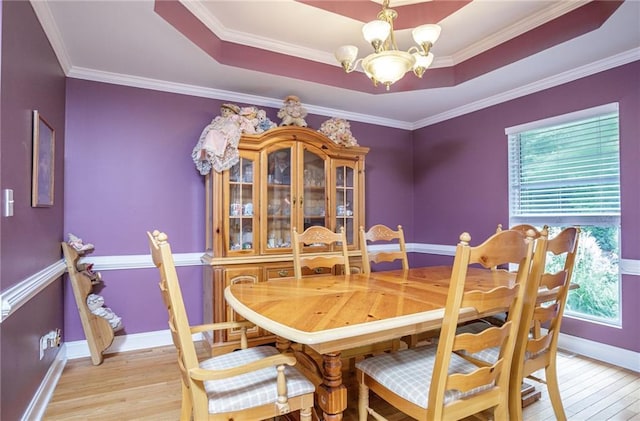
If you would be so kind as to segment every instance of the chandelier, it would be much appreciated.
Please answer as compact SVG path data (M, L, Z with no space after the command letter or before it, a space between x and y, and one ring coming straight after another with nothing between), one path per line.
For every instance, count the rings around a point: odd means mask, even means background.
M365 73L372 81L375 87L381 82L389 90L390 85L401 79L409 70L413 70L414 74L420 78L431 64L434 58L430 50L440 35L441 27L435 24L427 24L416 27L412 32L413 39L419 46L411 46L407 52L398 50L394 34L393 21L398 15L396 11L389 8L389 0L384 0L382 9L377 16L377 20L372 21L364 25L362 30L365 40L372 45L374 52L363 58L356 60L358 53L358 47L351 45L340 46L335 53L335 57L341 64L346 73L351 73L359 63Z

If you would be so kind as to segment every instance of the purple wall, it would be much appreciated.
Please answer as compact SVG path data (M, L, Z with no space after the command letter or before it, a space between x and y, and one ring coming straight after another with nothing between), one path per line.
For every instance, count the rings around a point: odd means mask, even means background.
M160 229L168 233L175 253L203 252L205 241L204 212L204 179L197 171L191 159L191 152L204 127L218 114L222 101L79 80L69 79L67 83L67 128L65 166L66 170L64 230L75 234L96 246L93 256L149 254L145 234L147 230ZM367 223L403 224L409 233L413 230L411 194L411 132L359 123L351 123L352 132L362 146L372 147L366 161L367 175ZM103 272L104 287L99 293L104 296L106 304L123 318L125 328L119 335L166 329L166 312L162 307L157 288L157 275L154 270L118 270ZM192 324L202 321L202 271L200 267L179 268L185 300ZM82 340L84 336L71 291L65 291L65 341ZM328 117L307 116L309 127L316 128ZM270 118L275 122L277 109L267 109ZM387 206L396 202L400 206Z
M0 291L16 284L62 258L59 245L69 231L96 245L95 256L108 256L148 254L145 231L159 227L169 233L175 253L200 253L204 248L204 184L189 156L202 128L218 113L221 101L71 79L65 82L64 75L28 1L2 2L1 9L0 189L14 189L15 217L0 219ZM640 191L638 187L640 151L640 63L631 64L413 132L351 122L352 132L362 145L372 148L367 158L366 224L404 225L408 241L438 244L455 244L461 230L469 230L476 240L491 234L497 222L507 223L506 147L505 127L614 101L620 101L623 213L623 257L640 260ZM0 324L1 420L20 419L56 354L49 351L41 362L38 356L38 337L62 325L65 341L85 340L74 301L65 282L56 281ZM154 269L104 271L105 286L100 292L124 321L126 334L166 329L166 316L157 292L157 275ZM56 129L55 205L51 208L31 208L31 110L38 109ZM640 352L640 337L635 324L640 318L638 307L632 299L640 296L640 284L635 276L623 277L623 328L614 329L567 319L564 324L565 332ZM201 267L178 267L191 322L198 323L202 317ZM450 256L411 255L411 265L451 263ZM316 129L326 117L308 116L307 123ZM275 108L267 112L275 122Z
M65 89L65 78L52 49L28 1L5 1L0 4L2 11L1 84L0 174L1 189L14 189L14 216L0 218L0 289L4 291L60 260L64 203L63 198L64 170L63 165L65 126L64 101ZM57 280L43 290L40 294L10 315L0 326L1 384L1 399L0 420L19 420L43 379L57 351L48 351L43 360L39 359L39 338L50 330L63 327L62 281ZM31 208L32 112L36 108L55 129L56 141L54 206L49 208Z
M619 102L621 151L622 239L622 258L638 260L640 256L640 152L640 62L635 62L620 67L421 129L415 132L415 162L414 187L416 218L425 222L416 224L414 232L414 242L455 245L461 231L469 231L476 243L493 233L498 223L508 224L507 141L504 130L508 127L613 102ZM636 325L640 317L637 300L640 295L640 282L629 274L622 279L622 330L568 318L563 323L563 331L569 334L640 352L640 331ZM433 258L419 257L413 263L426 262Z

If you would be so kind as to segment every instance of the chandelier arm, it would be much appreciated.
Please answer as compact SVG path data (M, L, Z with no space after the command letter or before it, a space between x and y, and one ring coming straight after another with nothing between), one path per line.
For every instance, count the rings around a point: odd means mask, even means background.
M425 55L429 54L430 50L433 45L431 42L426 42L421 45L423 52L422 54Z
M358 65L360 64L360 66L363 59L364 58L360 58L352 62L348 68L344 68L344 65L343 68L346 73L350 73L356 70Z

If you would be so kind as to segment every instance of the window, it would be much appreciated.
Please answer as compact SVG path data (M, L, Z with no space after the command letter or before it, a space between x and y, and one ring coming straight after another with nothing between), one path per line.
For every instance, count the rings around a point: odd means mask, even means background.
M619 130L617 103L591 109L506 129L509 145L509 183L510 225L528 223L537 226L550 225L550 237L565 226L576 225L581 227L578 255L572 280L581 286L570 292L566 310L567 314L612 324L619 324L620 316L619 236L620 232ZM559 268L563 262L552 261L548 265Z

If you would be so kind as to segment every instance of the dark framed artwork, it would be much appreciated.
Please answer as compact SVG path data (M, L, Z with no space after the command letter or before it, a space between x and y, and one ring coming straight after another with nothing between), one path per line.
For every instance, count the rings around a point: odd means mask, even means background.
M32 207L48 207L53 206L54 200L54 178L55 144L55 131L51 125L43 118L37 110L33 110L33 153L32 186Z

